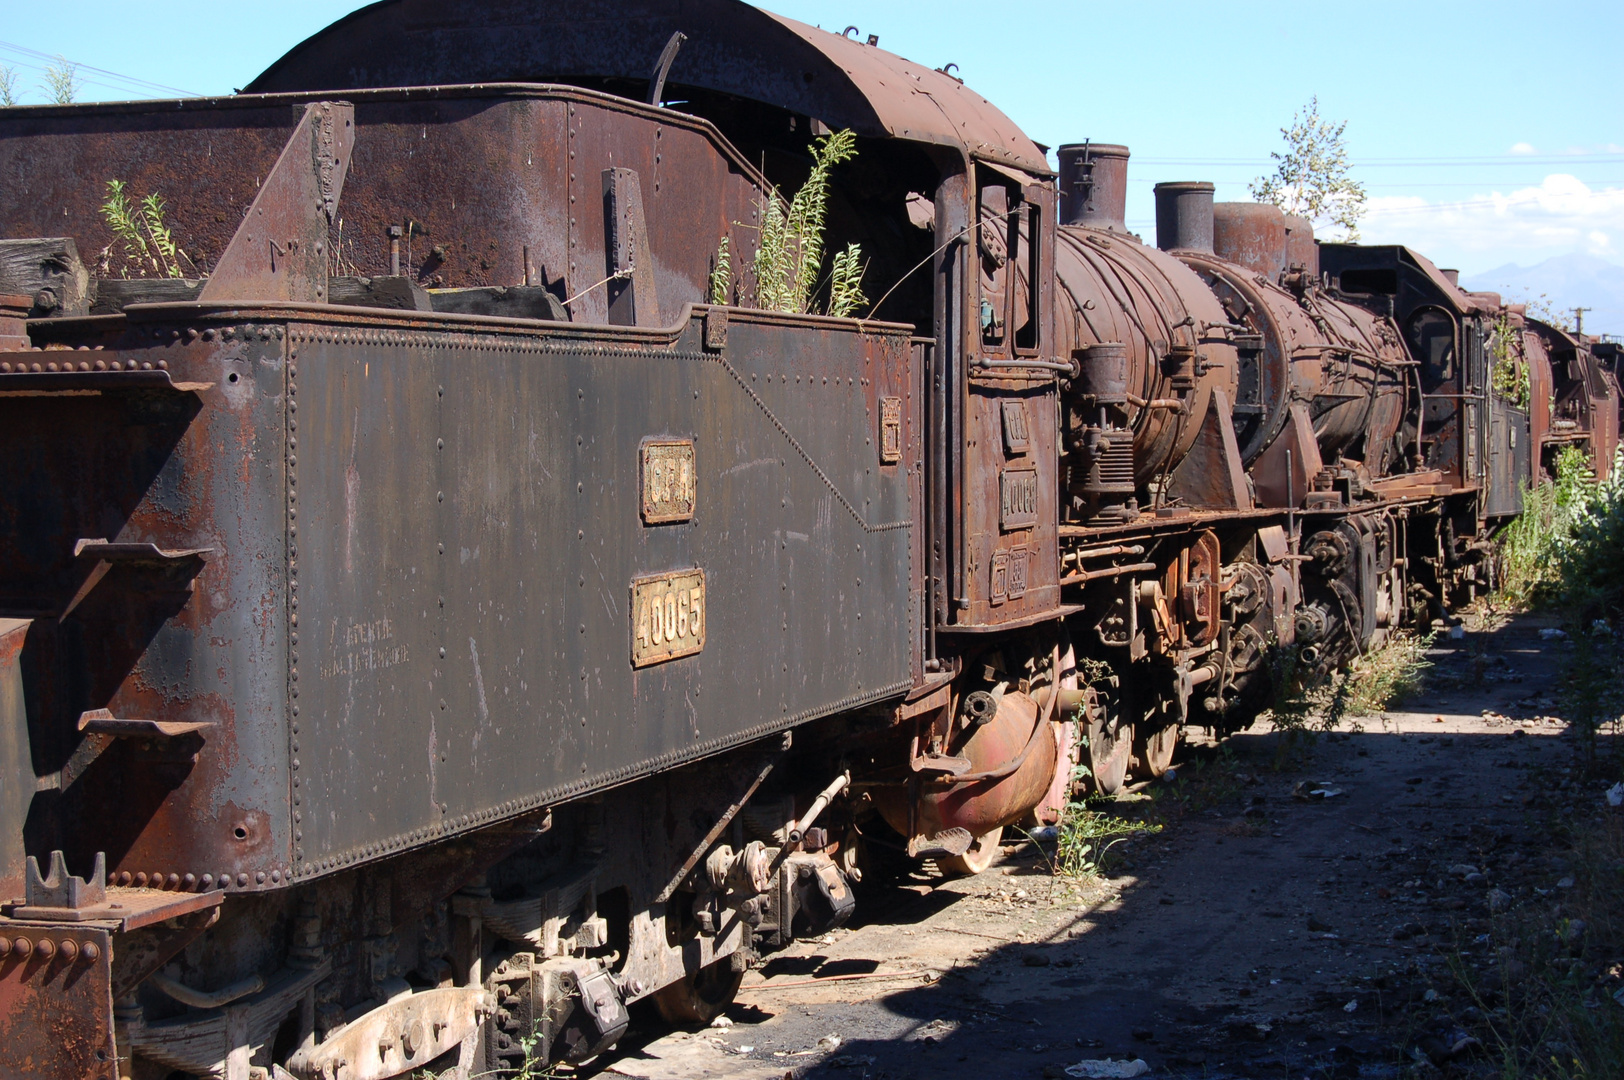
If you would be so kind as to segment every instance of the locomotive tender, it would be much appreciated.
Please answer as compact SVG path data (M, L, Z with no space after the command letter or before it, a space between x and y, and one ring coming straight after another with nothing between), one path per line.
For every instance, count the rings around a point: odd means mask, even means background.
M1237 731L1266 706L1282 650L1322 673L1490 580L1487 537L1561 445L1581 444L1604 471L1618 442L1618 386L1589 343L1457 284L1409 248L1315 243L1308 223L1255 204L1213 204L1211 184L1160 185L1155 248L1123 223L1127 149L1085 142L1047 153L954 76L729 0L543 6L384 0L315 35L230 99L0 109L0 897L0 1076L385 1079L429 1068L456 1077L602 1053L644 998L675 1023L713 1017L757 954L845 919L871 844L894 844L951 872L985 868L1006 825L1060 813L1079 763L1100 791L1168 769L1183 726ZM835 174L827 232L862 244L876 308L857 320L755 309L749 258L767 201L805 176L814 139L839 128L857 133L859 155ZM100 208L110 178L162 197L197 278L122 277ZM745 266L724 305L706 302L724 236ZM1523 399L1497 391L1499 364L1527 380Z

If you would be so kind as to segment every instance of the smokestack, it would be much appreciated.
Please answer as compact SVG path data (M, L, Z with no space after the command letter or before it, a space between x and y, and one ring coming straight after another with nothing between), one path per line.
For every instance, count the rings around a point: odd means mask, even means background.
M1125 215L1128 147L1120 145L1083 143L1062 145L1058 151L1060 190L1060 224L1083 226L1126 234Z
M1157 246L1164 251L1185 251L1213 254L1213 203L1214 185L1206 182L1166 182L1154 186L1157 230L1156 237Z
M1459 269L1450 269L1440 268L1440 272L1449 283L1454 286L1459 287Z

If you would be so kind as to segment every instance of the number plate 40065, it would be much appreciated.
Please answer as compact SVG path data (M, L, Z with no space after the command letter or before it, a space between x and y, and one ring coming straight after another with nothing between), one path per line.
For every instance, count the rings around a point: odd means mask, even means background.
M698 653L703 649L705 634L705 580L703 570L693 569L634 580L632 584L631 609L632 617L632 665L640 667Z

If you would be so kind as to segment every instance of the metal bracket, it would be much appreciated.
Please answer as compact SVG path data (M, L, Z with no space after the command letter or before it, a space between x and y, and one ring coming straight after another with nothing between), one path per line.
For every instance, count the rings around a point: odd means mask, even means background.
M328 235L354 147L354 106L344 102L314 102L306 106L292 136L260 188L244 220L222 254L198 298L201 303L251 301L328 302Z

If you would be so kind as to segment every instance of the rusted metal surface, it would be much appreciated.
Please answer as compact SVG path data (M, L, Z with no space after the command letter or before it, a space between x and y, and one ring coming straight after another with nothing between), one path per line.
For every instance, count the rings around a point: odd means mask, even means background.
M1063 226L1057 252L1057 354L1071 357L1098 343L1121 343L1128 348L1127 386L1135 483L1142 486L1176 467L1195 442L1215 388L1226 390L1233 401L1237 376L1236 350L1223 331L1231 319L1201 279L1174 257L1125 237Z
M290 1060L289 1069L304 1080L322 1080L333 1075L350 1080L386 1080L414 1069L450 1051L477 1034L478 1025L494 1012L498 1004L493 993L479 987L446 987L409 994L382 1005L351 1022L331 1038ZM473 1064L471 1044L467 1062L459 1062L465 1071Z
M0 1016L4 1016L5 1038L0 1039L0 1074L18 1078L51 1077L115 1080L119 1076L112 1028L111 935L106 925L23 925L0 919Z
M643 100L663 51L674 32L688 37L669 68L664 98L684 98L679 107L704 115L719 95L767 103L863 135L917 141L995 160L1041 175L1049 173L1043 152L1001 111L953 77L886 51L731 0L660 0L631 11L607 0L578 4L568 10L494 9L481 3L399 0L364 8L301 43L247 86L249 93L351 90L371 87L526 81L625 86Z
M1018 820L1045 799L1055 775L1058 749L1047 711L1028 695L1017 691L1002 695L990 720L963 732L956 730L944 745L971 764L968 772L941 780L923 780L918 788L888 787L873 790L874 802L888 823L905 837L931 838L952 829L965 829L973 838ZM960 717L950 718L954 729L960 728Z
M32 775L24 679L20 661L31 620L0 617L0 769L7 778L25 778ZM24 831L30 804L34 796L30 784L8 781L0 790L0 895L9 898L21 895L24 887L27 853L24 841Z
M596 0L560 13L399 0L357 11L288 55L236 99L5 110L0 132L0 222L15 239L0 247L0 418L10 469L0 475L0 766L24 780L0 806L0 874L24 900L0 920L0 1039L26 1076L105 1075L118 996L118 1053L192 1073L241 1080L274 1049L297 1075L357 1053L380 1080L457 1045L462 1073L514 1068L537 1036L547 1059L594 1055L623 1032L628 1001L728 993L744 956L846 918L875 807L915 852L964 869L991 857L1001 826L1064 804L1082 721L1100 786L1120 786L1132 743L1149 773L1166 768L1186 722L1233 731L1267 702L1276 646L1323 672L1481 580L1481 541L1540 447L1617 445L1618 386L1587 339L1548 332L1402 248L1317 247L1307 223L1261 206L1212 207L1210 184L1162 185L1157 250L1126 233L1126 147L1071 144L1052 177L1036 144L950 75L728 0L622 8ZM798 185L817 134L844 126L863 136L858 157L833 174L829 242L860 240L882 324L706 305L722 238L736 263L729 299L746 302L767 180ZM123 278L110 243L99 209L109 178L165 198L192 277ZM1500 318L1517 326L1539 407L1531 419L1492 393L1489 342ZM25 986L15 962L20 937L29 955L101 960L88 981ZM55 1017L68 1017L85 1046L46 1045ZM1084 660L1108 663L1116 677L1080 691Z
M750 165L703 120L587 91L561 88L483 86L351 92L357 118L353 164L333 226L324 237L331 273L382 276L391 269L391 242L402 244L408 277L429 287L546 285L560 301L579 295L568 313L575 322L608 322L605 260L609 242L600 174L609 163L639 174L648 244L661 255L651 268L660 307L643 324L671 325L686 303L703 300L719 239L732 230L736 263L747 263L753 232L747 227L758 211L763 185ZM15 234L72 236L81 252L118 246L99 213L107 178L124 179L133 192L161 194L178 244L201 270L213 270L290 136L290 111L304 108L310 94L10 110L0 125L0 171L21 181L0 187L0 217ZM507 177L498 198L491 196L487 176ZM391 227L407 234L392 242ZM664 177L683 177L674 188Z
M280 425L280 342L266 330L212 327L206 339L195 324L132 324L118 318L88 321L70 333L87 351L55 349L0 355L0 406L28 468L7 478L0 527L6 569L0 587L6 610L35 615L20 661L29 693L28 734L37 789L24 833L31 854L63 848L70 866L84 867L103 850L114 882L191 892L264 887L285 874L289 836L283 679L275 670L282 646L271 619L283 581L282 508L268 482L280 473L281 450L253 436L267 425ZM79 730L80 716L103 708L112 717L194 725L208 735L144 740ZM151 545L157 553L210 551L208 558L125 559L122 548L85 547L85 541ZM181 369L198 374L194 381L169 377Z
M0 294L0 351L12 351L27 347L29 343L25 332L25 322L33 305L33 297L21 295Z
M1401 423L1399 438L1415 469L1438 469L1461 489L1480 490L1487 486L1490 432L1488 343L1495 311L1491 297L1465 294L1423 256L1403 247L1321 244L1319 257L1333 288L1352 301L1391 318L1400 331L1412 367L1413 393L1420 397L1419 411L1412 404Z
M1213 251L1219 259L1238 265L1275 282L1288 265L1288 233L1285 214L1273 205L1247 202L1227 202L1213 204Z
M1056 417L1057 377L1072 374L1072 362L1058 359L1052 316L1052 271L1056 231L1053 192L1021 176L977 166L979 221L975 249L975 285L970 310L977 312L971 365L960 391L961 421L965 439L961 469L963 551L966 578L952 626L978 630L1029 621L1057 611L1059 603L1057 533L1059 487Z
M1218 259L1188 255L1185 260L1207 283L1233 321L1245 327L1249 338L1240 357L1240 376L1235 405L1236 431L1243 459L1250 464L1281 434L1291 401L1309 401L1321 459L1333 465L1341 455L1361 460L1373 474L1386 473L1390 464L1403 460L1402 448L1393 443L1410 387L1408 358L1393 322L1356 306L1340 302L1307 281L1291 291Z

